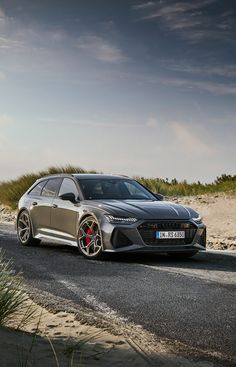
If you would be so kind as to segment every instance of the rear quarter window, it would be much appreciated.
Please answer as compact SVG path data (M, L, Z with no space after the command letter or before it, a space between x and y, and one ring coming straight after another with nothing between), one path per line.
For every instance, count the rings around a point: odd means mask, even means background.
M43 181L42 181L35 186L34 187L29 193L30 196L40 196L43 188L47 182L47 180Z

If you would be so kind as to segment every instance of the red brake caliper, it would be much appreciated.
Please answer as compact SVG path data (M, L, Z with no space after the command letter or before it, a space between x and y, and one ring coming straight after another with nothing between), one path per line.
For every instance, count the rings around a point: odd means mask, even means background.
M91 241L91 238L86 237L85 240L87 248L88 247ZM92 235L92 230L90 227L86 232L86 234L91 235Z

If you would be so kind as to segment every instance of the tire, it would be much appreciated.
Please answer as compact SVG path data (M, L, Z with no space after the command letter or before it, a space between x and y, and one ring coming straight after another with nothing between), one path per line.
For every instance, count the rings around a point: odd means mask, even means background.
M19 215L17 219L17 234L18 240L22 245L27 246L32 246L40 244L41 240L37 239L36 240L33 236L32 230L32 226L30 218L28 211L24 210L19 214Z
M195 252L190 252L174 253L168 253L168 257L169 256L173 258L180 259L185 259L190 258L197 254L199 252L197 251L193 251Z
M103 252L102 238L100 230L97 219L92 216L90 216L83 219L79 225L78 234L78 240L77 238L79 252L86 258L89 259L94 259L99 260L104 259L105 255Z

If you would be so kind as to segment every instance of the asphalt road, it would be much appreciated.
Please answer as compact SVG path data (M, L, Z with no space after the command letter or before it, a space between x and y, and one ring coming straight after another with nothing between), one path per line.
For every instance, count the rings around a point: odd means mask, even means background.
M185 260L174 260L164 256L150 256L138 255L113 257L111 260L103 262L99 261L89 261L78 255L76 249L68 247L45 244L35 247L26 248L17 243L16 236L11 226L0 225L0 247L4 248L7 258L12 258L17 270L21 270L27 282L35 288L72 301L81 307L85 305L95 311L101 311L114 317L126 319L161 337L182 342L188 346L193 346L205 351L220 352L225 356L232 357L236 355L236 257L214 253L201 253L191 259Z

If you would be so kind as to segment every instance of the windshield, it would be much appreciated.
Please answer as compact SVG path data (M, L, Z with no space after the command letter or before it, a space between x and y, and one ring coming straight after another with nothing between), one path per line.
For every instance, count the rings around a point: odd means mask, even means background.
M78 180L84 197L87 200L108 200L106 199L115 200L157 200L157 198L136 181L128 179L101 179L84 179Z

